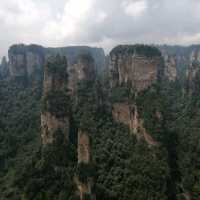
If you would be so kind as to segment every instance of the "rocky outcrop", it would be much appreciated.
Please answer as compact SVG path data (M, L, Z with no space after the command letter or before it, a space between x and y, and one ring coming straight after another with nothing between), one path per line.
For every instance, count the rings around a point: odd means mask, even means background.
M70 66L77 62L77 57L80 55L84 55L89 54L93 58L95 65L95 70L99 72L103 70L105 66L105 55L103 49L99 48L95 48L83 46L77 46L58 48L47 48L37 45L27 45L21 44L19 45L15 45L11 46L8 53L9 57L9 71L12 79L13 78L24 77L28 78L29 81L30 79L37 80L43 80L43 76L44 66L45 62L47 61L49 57L54 56L58 54L62 56L66 56L68 59L68 63Z
M41 128L42 132L41 136L43 145L51 144L55 141L56 137L56 132L61 131L64 137L63 140L68 141L69 133L70 120L69 111L70 101L65 88L67 85L67 63L66 59L58 56L48 61L45 67L44 84L43 82L44 87L43 94L43 111L41 115Z
M42 73L45 60L45 55L44 48L40 46L36 45L34 45L26 46L22 44L20 45L15 45L11 46L8 53L9 57L9 68L10 74L12 78L23 77L28 77L30 80L31 78L38 79L42 80Z
M200 83L200 49L196 50L195 52L195 50L191 52L190 57L190 63L189 67L187 71L187 87L189 95L198 94L199 94L200 86L199 81Z
M150 87L153 83L157 81L159 77L159 70L161 69L162 61L161 55L158 49L148 46L141 45L125 46L122 45L115 48L111 51L110 56L109 66L111 79L111 87L114 87L124 85L130 86L136 90L141 91Z
M164 54L164 64L165 62L164 76L170 81L175 81L177 78L177 68L176 70L177 65L175 56L171 56L166 54L165 56Z
M79 55L74 63L69 66L68 71L68 88L71 92L72 95L76 95L75 94L77 87L79 81L85 80L90 81L94 81L96 76L95 66L95 62L91 55L89 54L81 54L83 55Z
M90 138L88 134L88 133L85 132L81 130L79 130L78 133L78 161L79 167L82 166L86 166L85 169L85 170L89 170L87 168L87 166L89 166L91 162ZM77 187L79 191L79 195L81 200L84 200L84 196L86 195L93 196L92 191L93 180L92 177L86 177L86 180L82 180L78 177L76 181Z
M193 65L196 65L199 61L199 59L200 45L193 45L185 47L186 46L176 46L160 45L162 46L158 46L158 47L162 53L162 54L165 59L166 71L167 69L166 77L167 75L172 81L175 74L175 70L173 69L175 66L176 64L176 79L183 80L185 79L185 75L187 75L187 79L192 79L194 76L196 70ZM170 75L171 73L172 75L172 76Z
M44 74L43 91L43 109L41 115L41 135L43 147L50 144L55 144L56 140L57 141L63 140L65 144L69 142L70 134L72 126L71 104L71 100L76 96L77 86L79 82L84 80L89 81L93 81L96 76L95 64L94 60L91 55L87 54L80 54L73 63L66 60L66 58L59 55L50 57L45 66ZM77 150L78 164L77 168L79 173L75 176L74 180L78 190L78 195L81 200L85 200L88 196L92 199L95 199L95 195L93 194L92 189L93 185L94 185L92 176L88 175L91 169L90 167L91 163L90 142L90 138L88 133L78 129L78 139ZM56 139L59 137L59 140Z
M78 163L83 163L88 164L90 161L90 139L89 134L83 131L79 130L78 133Z
M2 59L0 66L0 78L4 78L8 76L9 73L8 64L6 57L4 56Z
M64 138L62 138L66 141L68 140L69 130L70 125L69 122L69 117L67 117L67 116L60 119L53 115L49 112L46 112L41 114L41 124L42 132L41 137L43 146L44 145L51 144L54 142L56 135L56 131L60 130L63 131L64 135Z
M135 104L131 104L127 102L122 102L124 103L116 103L113 105L112 114L115 121L122 123L128 126L130 130L130 132L136 136L138 140L143 140L150 146L155 146L159 145L157 141L153 139L153 137L148 133L143 124L142 118L141 120L140 118L137 110L137 106Z
M110 54L110 63L109 63L111 79L110 80L112 89L119 86L124 86L129 88L133 91L135 91L135 95L144 90L149 88L152 84L157 82L161 77L163 73L163 64L161 54L157 48L149 46L139 45L127 46L119 46L113 49ZM153 138L147 131L143 125L143 121L140 118L137 110L137 106L133 101L133 103L126 101L121 101L119 102L114 102L112 109L112 114L115 121L122 123L128 126L132 134L136 135L138 140L143 140L147 142L149 146L154 146L159 144Z

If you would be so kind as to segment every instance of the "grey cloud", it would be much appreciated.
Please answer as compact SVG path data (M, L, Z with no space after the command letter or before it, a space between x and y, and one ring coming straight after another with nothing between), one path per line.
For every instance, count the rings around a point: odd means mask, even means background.
M111 0L45 0L1 0L0 9L0 56L5 55L8 48L12 43L38 43L47 46L62 46L84 44L102 46L108 50L118 43L153 43L188 44L200 42L200 2L197 0ZM135 2L144 2L139 4Z

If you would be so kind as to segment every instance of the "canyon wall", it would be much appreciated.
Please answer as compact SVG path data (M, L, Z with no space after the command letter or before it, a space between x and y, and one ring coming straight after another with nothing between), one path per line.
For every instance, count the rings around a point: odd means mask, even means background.
M198 71L200 58L199 59L200 51L200 45L193 45L185 47L183 46L176 46L160 45L162 46L158 46L158 47L162 53L163 57L165 58L166 72L168 77L172 80L176 78L177 79L182 80L180 79L185 79L185 75L188 82L188 84L187 82L189 88L193 86L192 85L191 80L195 78L194 77L197 71Z
M70 100L65 89L67 82L67 59L58 56L54 58L50 58L45 66L43 88L43 109L41 115L41 128L42 132L41 136L43 145L52 144L56 139L57 135L57 131L61 131L64 136L63 140L64 139L67 143L69 136L70 117L69 115L70 109L69 105Z
M199 49L193 50L190 55L190 59L189 57L190 62L189 67L187 71L187 87L189 95L196 95L200 93L200 87L199 83L200 77L200 47Z
M43 109L41 115L41 135L43 147L50 144L54 144L57 142L57 138L62 140L66 144L70 142L70 133L72 132L77 135L78 139L77 146L77 152L78 164L77 168L79 169L80 173L85 173L85 170L91 170L87 168L91 163L91 155L90 148L91 150L90 138L88 133L79 129L77 134L75 133L76 127L75 129L74 124L71 123L73 118L72 111L72 100L76 99L78 85L80 81L95 81L96 76L95 63L93 57L89 54L79 54L72 64L66 57L58 56L49 57L48 61L46 63L44 72L43 91ZM87 177L83 180L78 173L74 178L77 189L77 193L81 200L85 199L85 196L90 196L95 200L95 196L92 192L93 181L92 177Z
M9 74L8 63L6 58L5 55L2 59L0 66L0 78L4 78L8 76Z
M77 87L79 81L85 80L90 81L94 81L96 76L95 63L94 59L93 58L90 54L80 54L74 62L73 64L69 65L68 70L68 88L73 96L75 95Z
M119 46L113 49L110 54L110 62L109 66L110 70L110 80L112 88L123 87L129 88L135 92L135 97L139 93L147 89L153 85L151 84L158 82L163 74L164 67L160 51L154 47L150 46L138 45L129 46ZM122 123L128 126L130 130L130 132L136 136L138 140L144 140L149 146L153 146L158 145L158 142L154 140L152 136L147 131L143 125L143 122L139 115L136 102L132 99L133 100L123 100L119 102L114 102L112 106L112 114L115 121Z
M43 47L38 45L32 45L26 46L22 44L20 45L15 45L11 46L8 52L9 62L9 68L10 76L13 78L26 77L36 79L42 79L42 73L45 60L45 51Z
M29 79L43 80L43 77L44 65L48 58L54 55L54 56L58 54L62 56L66 56L68 60L69 65L70 65L74 64L77 60L78 55L87 54L91 55L94 60L95 64L95 70L98 72L104 70L105 66L105 56L104 52L102 48L96 48L84 46L76 46L57 48L47 48L37 45L27 45L21 44L19 45L15 45L11 46L8 52L9 60L9 70L11 78L14 78L25 77Z
M162 61L161 56L159 51L153 47L136 45L134 46L122 45L113 49L110 54L110 58L109 65L110 73L111 87L113 87L125 85L130 86L136 90L141 91L149 87L158 80L159 72L160 67L161 69Z

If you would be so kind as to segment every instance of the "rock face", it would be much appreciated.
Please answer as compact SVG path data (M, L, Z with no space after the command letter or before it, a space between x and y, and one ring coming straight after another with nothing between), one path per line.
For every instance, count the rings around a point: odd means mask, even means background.
M55 141L57 136L56 133L57 131L61 131L64 136L63 140L68 141L69 133L70 119L69 114L68 105L67 105L69 101L65 87L67 83L67 61L59 56L55 57L57 58L53 58L47 62L45 69L44 77L43 106L43 111L41 115L41 128L42 132L41 136L43 145L51 144Z
M164 76L170 81L175 81L177 78L177 68L176 70L177 65L175 56L165 55L164 58L165 67L164 72Z
M78 163L83 163L88 164L90 161L90 139L88 133L84 132L80 130L78 132Z
M8 76L9 73L8 64L6 57L4 56L2 59L0 66L0 78L4 78Z
M68 88L74 96L79 80L80 81L85 80L89 81L93 81L95 79L96 75L95 66L95 62L91 55L87 54L83 54L78 56L76 61L74 61L74 64L71 64L68 69Z
M162 62L161 55L158 49L152 47L140 45L134 45L132 46L119 46L113 49L110 54L110 58L109 65L111 80L111 85L112 87L124 85L128 85L139 91L146 89L150 86L157 81L159 74L159 69L161 69Z
M124 103L116 103L113 105L112 114L115 121L122 123L128 126L132 134L136 135L137 139L139 140L143 140L150 146L157 146L158 144L158 142L153 139L153 138L147 131L143 125L143 123L142 119L139 118L139 113L138 115L137 107L135 104L131 104L127 102L122 102Z
M53 55L55 55L54 56L58 54L62 56L67 56L69 65L73 65L77 60L78 55L87 54L91 55L94 60L95 66L95 70L98 71L102 71L105 66L105 55L103 49L99 48L94 48L83 46L77 46L58 48L47 48L37 45L25 45L21 44L19 45L15 45L11 46L8 53L9 55L9 70L11 77L12 78L25 77L29 79L40 80L44 79L43 78L44 65L47 59Z
M88 165L89 165L91 161L90 142L90 138L88 133L81 130L79 130L78 133L78 163L79 165L83 164L87 166ZM88 177L86 181L81 181L79 178L77 181L77 187L79 191L80 199L83 200L84 200L84 195L95 196L92 194L92 190L93 180L91 177ZM94 199L93 197L92 199Z
M199 93L200 87L199 83L200 77L200 49L196 50L193 50L190 55L190 63L189 67L187 71L187 85L188 93L191 95Z
M68 140L69 130L69 126L70 126L69 122L69 118L67 117L62 118L60 119L56 117L49 112L44 112L46 113L41 114L41 121L42 135L41 133L42 143L44 145L51 144L53 143L56 136L56 134L55 136L56 131L61 130L65 133L65 137L64 140L66 141Z
M67 61L65 57L59 56L49 58L45 66L44 74L43 91L43 110L41 114L41 128L42 132L41 135L43 147L50 144L55 144L58 138L67 143L69 140L71 127L72 129L71 100L76 94L77 86L79 82L84 80L89 81L95 80L96 76L95 64L94 60L90 54L80 54L73 63ZM81 171L87 169L91 162L90 147L90 139L89 134L81 130L78 130L78 142L77 146L78 162L78 167L82 167ZM92 177L88 177L83 181L80 176L76 176L74 180L77 186L79 196L81 200L85 200L85 196L89 196L93 199L95 199L95 195L92 193L93 181Z
M26 46L22 44L20 45L14 45L11 47L10 48L8 53L9 57L9 68L10 74L12 78L23 77L39 79L41 80L42 76L43 67L45 59L45 55L44 48L40 46L36 45L34 45Z
M172 46L164 45L162 46L158 46L158 47L162 53L163 57L165 58L166 72L166 76L168 76L172 81L174 76L175 78L175 64L176 66L176 78L179 79L184 79L185 77L186 72L187 74L187 78L190 79L192 78L195 73L196 69L193 68L199 68L197 67L197 63L199 62L199 59L200 45L194 45L186 47L180 46Z
M136 95L140 92L144 90L149 88L153 83L155 83L162 78L164 66L160 51L155 47L140 45L135 45L133 46L119 46L113 49L110 54L110 61L111 85L113 89L119 86L124 86L134 90ZM144 140L150 146L157 146L158 142L154 140L152 136L148 133L143 124L142 120L139 116L136 103L125 100L119 102L115 102L112 107L112 114L115 121L122 123L128 126L130 130L130 132L136 136L138 140Z

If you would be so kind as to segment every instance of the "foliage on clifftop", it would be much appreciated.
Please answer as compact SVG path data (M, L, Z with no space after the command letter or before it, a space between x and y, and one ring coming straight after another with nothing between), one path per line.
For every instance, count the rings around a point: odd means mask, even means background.
M10 53L15 54L25 54L27 52L31 52L44 56L44 48L42 46L33 44L27 46L23 44L18 44L16 45L12 45L9 49L9 55Z
M47 72L48 72L60 79L61 79L66 81L67 79L67 69L68 65L67 60L65 56L56 55L55 57L53 56L50 57L47 61L46 66Z
M161 56L161 53L158 48L157 48L153 46L137 44L135 45L120 45L116 47L112 50L110 54L112 55L115 54L120 54L125 55L127 54L136 55L150 57Z

